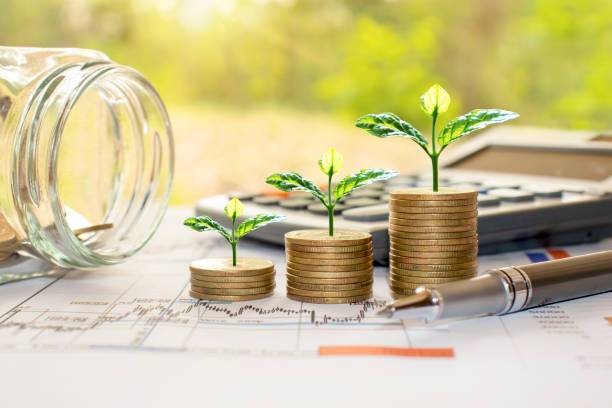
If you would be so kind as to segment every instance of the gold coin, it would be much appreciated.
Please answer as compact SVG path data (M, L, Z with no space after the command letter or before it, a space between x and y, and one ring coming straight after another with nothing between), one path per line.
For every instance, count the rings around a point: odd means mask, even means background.
M470 225L446 226L412 226L398 225L390 223L389 228L397 232L420 233L439 233L460 232L471 231L474 235L476 232L476 224Z
M299 271L312 272L326 272L330 273L343 272L352 272L354 273L359 271L370 270L373 268L372 262L368 262L364 264L350 265L308 265L290 262L292 261L288 259L287 266L288 270L290 269Z
M396 268L390 268L390 276L395 277L399 280L409 280L415 277L435 278L458 277L472 277L477 275L477 271L475 268L473 269L446 271L441 272L437 271L426 271L408 270Z
M9 257L14 253L17 252L20 246L20 242L18 240L14 229L10 226L8 222L4 216L0 215L0 260L3 260Z
M213 276L201 275L192 271L191 276L192 281L195 280L201 282L220 283L218 284L227 283L245 283L258 282L270 280L274 280L275 272L268 272L260 275L246 276Z
M390 258L398 262L414 264L439 265L450 265L458 263L465 263L475 261L477 257L476 254L466 255L457 257L437 258L410 257L404 254L399 254L393 250L390 254Z
M337 253L353 253L357 252L368 251L372 249L372 245L370 241L370 243L361 245L349 246L326 247L316 246L307 246L295 244L291 244L287 243L285 246L286 250L294 251L298 252L315 253L330 253L328 254Z
M301 296L293 294L287 293L287 297L292 300L302 302L308 303L327 304L342 304L359 302L364 301L372 297L372 293L371 292L365 295L346 297L332 297L328 298L322 297L315 297Z
M372 252L371 249L366 251L357 252L349 253L327 253L299 252L288 249L286 251L288 259L293 259L294 257L303 258L308 258L314 260L328 259L329 260L352 259L367 257L371 256Z
M409 258L426 258L430 259L434 258L437 259L439 258L444 259L466 257L477 258L477 248L473 248L469 250L457 251L447 251L427 252L413 251L415 250L406 251L402 251L398 250L394 247L391 247L390 253L397 256L401 256Z
M393 218L389 218L389 224L395 225L406 226L433 227L450 226L458 226L467 225L475 227L477 222L477 217L472 218L450 219L419 219Z
M474 236L457 238L430 239L408 238L403 238L395 236L390 236L390 240L391 244L407 245L416 246L435 246L458 245L463 245L467 244L472 245L478 245L478 236L476 233Z
M246 289L253 288L268 287L275 284L274 279L269 279L261 281L255 282L226 282L222 283L206 281L200 281L195 279L191 279L192 288L198 287L199 288L226 289ZM208 290L204 291L207 292Z
M373 276L371 272L367 272L361 275L354 276L350 277L326 278L317 278L298 276L292 274L287 271L286 277L288 282L295 282L312 284L325 285L342 285L347 284L358 283L371 280Z
M475 254L466 256L447 258L425 258L411 257L399 255L391 251L389 259L395 262L402 263L414 264L433 265L450 265L466 263L471 262L476 262L477 258Z
M443 200L441 201L454 200L471 199L477 197L478 192L474 190L464 190L442 187L438 192L434 192L430 189L426 188L421 188L399 189L391 191L390 194L391 199L410 200Z
M298 289L311 291L326 292L338 292L347 291L366 288L371 289L373 281L374 280L370 280L357 283L350 284L336 285L316 284L306 283L297 282L292 280L288 280L288 286Z
M470 262L464 263L458 263L450 265L428 264L422 264L404 263L390 258L390 266L399 269L411 270L428 271L437 271L441 272L448 271L453 271L471 269L475 268L477 265L477 261Z
M236 301L250 301L254 300L261 299L272 296L273 292L259 294L236 296L216 295L198 292L190 289L189 293L191 297L202 300L223 301L233 302Z
M287 285L287 293L300 296L317 297L326 297L324 298L335 297L342 298L354 296L360 296L365 295L371 293L371 287L360 288L351 290L337 291L316 291L300 289Z
M212 288L200 286L197 286L192 283L191 287L193 291L200 293L218 295L231 296L252 295L256 294L267 293L274 290L275 284L254 288Z
M305 258L295 256L291 255L288 255L288 261L294 263L298 263L303 265L332 266L358 265L371 264L374 258L371 255L363 257L356 258L342 259L327 259Z
M259 275L270 272L274 270L274 264L270 261L264 259L254 258L238 258L236 267L232 265L232 260L227 258L211 258L207 259L202 259L192 262L190 266L190 270L201 275L214 276L248 276Z
M395 213L391 212L390 219L393 218L403 220L433 220L470 219L474 219L477 215L477 210L472 211L452 213L407 213L397 212Z
M477 243L468 244L446 245L406 245L400 244L393 242L390 247L392 250L405 251L411 251L416 253L420 253L453 252L466 252L477 251Z
M351 246L362 245L370 243L372 239L372 237L369 233L357 231L341 230L334 231L334 236L330 237L328 231L329 230L311 230L302 230L292 231L285 234L285 244L295 244L305 246L335 247L340 246Z
M438 214L447 213L461 213L473 211L477 210L476 204L472 205L465 206L445 207L403 207L392 204L389 203L390 217L398 218L402 218L403 216L397 214L408 214L417 213L415 214L434 213Z
M364 280L368 279L372 276L373 272L373 267L368 268L370 269L365 269L353 271L307 271L299 270L288 267L287 272L297 277L314 278L334 279L341 278L354 278L358 277Z
M392 239L394 238L407 239L423 239L427 240L440 239L446 239L465 238L472 237L476 235L476 230L468 231L442 232L432 232L428 233L414 232L400 231L396 230L393 226L389 226L388 231L389 235Z
M389 286L395 291L398 292L398 288L399 290L410 289L415 289L422 286L429 288L435 288L443 284L444 283L413 283L415 284L407 283L403 283L399 284L395 282L390 282Z
M391 198L388 203L399 207L446 207L469 206L477 206L477 199L450 200L405 200L395 199Z
M396 300L399 299L410 296L414 294L415 294L415 290L407 290L400 293L392 290L391 293L391 297Z
M0 224L0 247L5 248L9 247L11 248L15 247L18 243L17 237L15 231L7 224Z
M408 284L437 284L446 283L454 281L463 280L467 278L461 276L442 278L430 278L416 277L409 279L411 280L405 279L396 279L392 276L390 279L391 282L396 285L401 287L401 285Z

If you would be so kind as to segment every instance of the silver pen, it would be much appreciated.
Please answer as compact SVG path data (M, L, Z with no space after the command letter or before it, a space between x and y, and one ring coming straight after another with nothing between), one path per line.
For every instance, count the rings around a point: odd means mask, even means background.
M418 288L414 295L399 299L381 309L377 314L391 318L406 320L415 320L425 323L430 323L442 320L452 320L491 315L501 315L553 303L605 292L612 290L612 250L533 264L493 269L478 277L444 284L432 289Z

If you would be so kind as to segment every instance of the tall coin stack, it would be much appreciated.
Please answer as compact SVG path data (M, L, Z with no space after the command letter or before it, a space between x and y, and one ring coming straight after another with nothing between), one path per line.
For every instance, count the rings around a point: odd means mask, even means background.
M334 304L356 302L365 300L372 297L373 267L372 246L372 238L369 233L353 231L335 231L334 236L329 236L328 230L301 230L289 232L285 236L285 243L287 259L287 296L291 299L304 302Z
M391 192L390 199L389 233L390 239L390 286L394 297L411 295L418 286L435 287L440 284L473 277L477 272L478 239L477 234L477 192L441 188L439 192L433 192L428 189L405 189Z
M195 298L205 300L234 301L243 301L259 299L272 296L275 286L275 273L274 264L267 260L255 258L238 258L236 267L232 265L232 260L225 258L196 260L190 265L191 277L191 286L190 295Z

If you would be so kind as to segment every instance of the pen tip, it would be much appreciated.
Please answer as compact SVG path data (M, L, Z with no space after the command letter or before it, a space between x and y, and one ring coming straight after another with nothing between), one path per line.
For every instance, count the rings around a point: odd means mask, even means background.
M387 305L386 305L377 312L378 317L379 316L386 317L391 317L393 316L394 308L393 309L392 305L389 304Z

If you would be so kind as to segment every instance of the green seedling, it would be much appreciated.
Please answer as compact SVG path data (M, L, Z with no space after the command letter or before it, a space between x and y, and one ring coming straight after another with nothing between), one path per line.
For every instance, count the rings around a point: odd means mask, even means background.
M355 125L380 138L401 137L413 140L427 153L431 160L433 177L433 191L438 192L439 176L438 163L440 155L450 143L459 139L473 132L484 128L490 125L501 123L518 117L518 113L497 109L477 109L456 118L447 123L440 132L436 135L436 124L439 114L447 112L451 99L448 93L439 85L435 84L420 98L422 110L432 118L431 144L416 128L393 113L368 114L358 119Z
M232 250L232 257L233 265L236 266L237 256L237 245L240 240L249 233L254 231L271 223L277 222L285 219L286 217L273 214L259 214L246 219L236 227L236 220L240 218L244 211L244 206L240 200L234 197L227 204L223 210L232 223L231 231L222 226L220 223L207 216L202 216L192 217L184 220L184 225L198 232L209 231L215 231L222 235L231 246Z
M297 191L305 191L310 193L322 203L327 208L329 223L329 236L334 236L334 209L338 202L353 191L361 188L378 181L388 179L397 175L398 173L394 171L383 169L364 169L344 178L332 188L332 177L343 167L344 161L343 157L332 147L318 162L320 169L328 178L327 195L311 181L297 173L293 172L277 173L272 175L267 178L266 182L282 191L288 192Z

